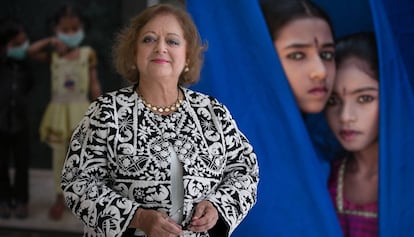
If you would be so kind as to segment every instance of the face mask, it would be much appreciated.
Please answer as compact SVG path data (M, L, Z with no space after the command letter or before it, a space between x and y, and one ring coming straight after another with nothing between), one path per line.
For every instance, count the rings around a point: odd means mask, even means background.
M59 32L57 34L58 39L60 40L66 45L71 48L74 48L78 46L84 38L84 34L83 30L79 30L77 33L73 34L67 34Z
M29 46L29 42L27 39L24 43L19 46L13 47L11 47L7 49L7 57L12 58L17 60L21 60L25 58L26 56L26 52Z

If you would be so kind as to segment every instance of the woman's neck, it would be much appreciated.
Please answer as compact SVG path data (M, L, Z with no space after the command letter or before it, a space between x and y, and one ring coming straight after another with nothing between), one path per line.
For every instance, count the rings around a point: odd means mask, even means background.
M79 47L75 47L77 48L69 48L65 51L60 54L59 55L59 56L69 60L73 60L78 58L80 54Z
M348 172L357 173L366 177L374 177L378 175L378 158L379 154L378 149L378 142L376 142L368 147L368 148L357 152L353 152L347 168Z
M150 84L143 80L141 78L139 84L137 88L137 93L147 101L153 105L160 106L168 106L176 102L179 96L180 90L176 84L162 82L158 83L153 80Z

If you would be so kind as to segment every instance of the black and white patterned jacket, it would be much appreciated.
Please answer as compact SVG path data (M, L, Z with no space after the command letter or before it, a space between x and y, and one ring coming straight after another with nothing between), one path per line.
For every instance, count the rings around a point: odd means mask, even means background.
M214 98L182 87L185 99L179 110L169 115L159 115L150 111L135 92L133 85L104 95L93 102L85 116L73 133L63 170L62 187L67 204L78 218L85 223L84 236L122 236L127 229L138 207L149 208L170 213L171 178L168 147L172 147L183 166L184 203L183 210L184 226L191 220L191 212L197 202L203 199L209 200L217 209L225 231L220 230L218 235L210 233L188 233L188 236L229 236L256 202L258 178L258 169L256 156L250 144L238 128L227 109Z

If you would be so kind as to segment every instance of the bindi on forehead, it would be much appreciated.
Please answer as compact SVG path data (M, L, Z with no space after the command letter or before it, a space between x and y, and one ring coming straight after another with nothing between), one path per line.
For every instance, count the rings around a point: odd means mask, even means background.
M319 44L319 42L317 37L315 37L314 39L314 43L317 47Z
M343 95L346 95L347 91L346 87L343 87L341 91L342 96Z
M335 48L335 46L333 42L334 41L327 40L329 41L324 41L322 38L321 42L316 35L313 40L313 43L315 47L320 48Z

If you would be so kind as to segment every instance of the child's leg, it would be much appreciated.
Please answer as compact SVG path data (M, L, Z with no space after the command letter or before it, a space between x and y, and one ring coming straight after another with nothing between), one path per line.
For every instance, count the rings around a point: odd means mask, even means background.
M15 200L16 204L15 215L19 218L23 218L27 217L28 213L27 205L29 200L29 174L29 157L30 153L29 138L28 130L23 130L15 135L12 139L13 143L13 150L15 170L14 195Z
M55 183L55 190L56 194L62 194L62 191L60 186L61 182L61 178L63 165L65 160L67 150L67 146L66 143L60 143L58 144L53 144L52 164L53 172Z
M66 157L67 148L68 144L64 142L60 143L54 143L51 145L52 149L52 165L55 184L54 185L56 196L55 202L51 208L49 214L50 218L57 220L61 219L63 213L66 208L62 192L60 185L61 185L61 178L63 165Z
M10 149L9 135L5 133L0 133L0 149L1 153L0 158L0 211L0 218L6 218L10 217L11 213L11 196L10 196L12 192L11 188L9 175Z

